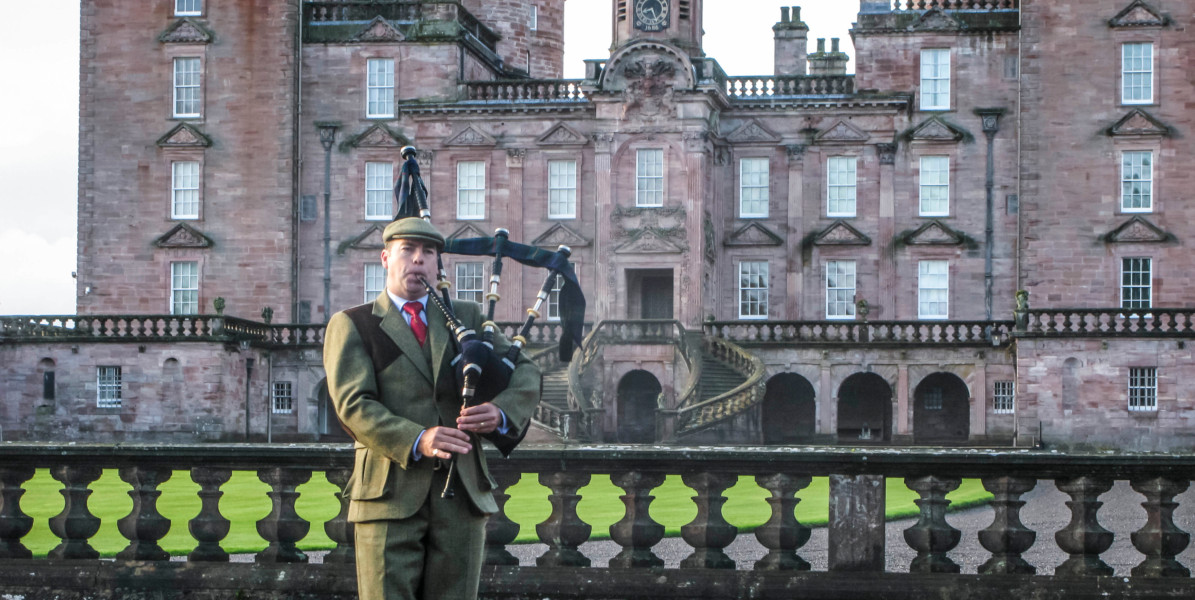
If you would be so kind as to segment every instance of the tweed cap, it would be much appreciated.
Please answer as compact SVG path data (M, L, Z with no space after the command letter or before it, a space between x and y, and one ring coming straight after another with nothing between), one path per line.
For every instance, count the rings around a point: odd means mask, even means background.
M440 250L445 246L445 238L431 223L419 217L407 217L393 221L386 226L383 233L383 244L395 239L415 239L435 243Z

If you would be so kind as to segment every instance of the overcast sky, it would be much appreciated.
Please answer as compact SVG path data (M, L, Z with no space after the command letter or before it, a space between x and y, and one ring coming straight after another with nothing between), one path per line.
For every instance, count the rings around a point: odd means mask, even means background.
M40 0L36 2L5 2L4 18L0 22L0 113L5 121L0 131L0 314L73 314L75 310L73 272L76 267L76 227L78 108L79 0ZM808 25L811 51L817 38L843 38L843 50L854 56L847 32L858 10L858 0L705 0L705 54L716 59L729 75L764 75L772 73L772 25L779 20L781 6L801 5L801 17ZM609 56L611 0L567 0L565 23L565 78L581 78L584 71L582 60ZM129 2L165 2L171 0L123 0Z

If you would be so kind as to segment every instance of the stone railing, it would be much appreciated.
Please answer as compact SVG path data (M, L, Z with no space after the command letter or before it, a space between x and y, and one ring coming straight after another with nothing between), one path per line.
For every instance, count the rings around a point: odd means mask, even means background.
M892 10L927 10L931 9L952 10L1014 10L1019 8L1019 0L896 0Z
M743 100L784 96L849 95L854 93L854 75L800 75L798 76L732 76L726 78L726 91L732 100Z
M563 329L560 321L536 321L528 332L527 341L528 346L533 348L559 344L563 333ZM511 339L521 331L524 322L500 321L495 323L507 340ZM586 332L592 329L592 323L585 323L583 327Z
M1174 522L1179 498L1195 475L1194 455L1109 453L1091 454L981 449L909 450L887 449L523 446L508 459L490 461L499 512L488 521L482 599L550 598L751 598L763 600L800 597L914 599L943 597L977 599L1096 597L1127 599L1194 597L1195 581L1179 559L1191 537ZM224 597L346 599L355 595L353 532L338 492L339 513L326 523L310 523L296 512L297 488L320 472L339 487L349 478L353 451L345 445L204 445L182 446L4 444L0 445L0 587L9 597L101 599ZM256 524L265 546L249 563L230 562L222 543L230 523L221 513L221 487L236 470L253 472L270 487L271 511ZM90 542L101 522L89 509L90 484L106 469L116 469L128 485L133 509L117 523L128 544L114 560L101 560ZM623 491L624 516L607 530L615 553L606 566L596 566L585 544L595 533L577 510L591 479L607 477ZM61 542L45 559L32 557L23 540L34 524L21 506L50 500L22 496L36 469L47 469L60 484L66 507L48 525ZM158 513L159 485L171 477L188 477L199 485L200 511L185 524L197 546L185 556L173 556L158 545L169 529L185 527ZM652 518L653 490L674 474L691 490L697 517L679 530L680 563L658 555L666 529ZM534 528L543 550L511 545L520 530L505 514L510 488L526 475L545 487L551 514ZM964 478L977 478L994 497L990 525L969 518L960 531L946 520L947 496ZM1020 521L1026 495L1040 485L1068 495L1069 522L1055 532L1035 531ZM829 515L825 551L805 549L812 532L793 515L800 491L827 475ZM749 477L771 497L754 501L770 519L745 536L722 515L727 490ZM903 530L903 540L884 535L885 478L899 478L918 495L919 520ZM1125 480L1143 499L1136 515L1099 522L1100 496ZM323 526L336 547L316 565L296 546L314 526ZM964 575L951 553L965 536L987 551ZM1139 555L1117 570L1100 557L1125 536ZM759 559L736 562L726 551L735 540ZM1049 563L1029 564L1036 543L1060 558ZM1030 503L1062 504L1056 493L1033 496ZM885 570L886 558L909 555L908 563Z
M497 33L479 21L458 2L429 1L328 0L318 1L306 0L303 4L303 21L304 25L349 22L367 22L379 16L390 21L409 23L420 21L455 21L462 29L470 34L491 51L495 50L499 37Z
M505 102L586 102L587 99L581 87L582 80L549 79L469 81L463 83L466 101Z
M1152 308L1148 309L1101 309L1079 308L1053 308L1049 309L1032 309L1027 311L1027 321L1024 329L1018 328L1018 335L1036 335L1078 337L1189 337L1195 334L1195 309Z
M849 344L934 345L1002 345L1008 342L1013 326L1011 321L769 321L709 321L704 324L705 334L747 345L783 343L824 344L844 343Z
M746 378L743 383L723 394L704 400L699 397L700 386L693 387L678 403L675 432L678 438L701 430L738 415L762 401L764 394L764 378L766 371L761 359L745 351L736 345L725 340L708 336L703 339L704 352Z

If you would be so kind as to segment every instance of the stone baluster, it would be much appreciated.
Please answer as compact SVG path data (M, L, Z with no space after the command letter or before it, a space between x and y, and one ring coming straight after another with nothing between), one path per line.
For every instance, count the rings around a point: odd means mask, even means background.
M920 498L914 501L921 511L918 522L903 532L906 543L918 553L910 566L910 573L960 573L960 566L948 557L947 552L957 545L961 537L961 532L949 525L945 518L946 511L950 502L945 496L961 484L960 478L931 476L905 478L905 484L919 494Z
M269 543L266 549L256 554L255 561L259 563L304 563L308 561L307 555L296 547L296 542L304 537L310 529L310 523L298 516L294 503L299 495L295 488L311 479L311 470L299 469L277 467L258 470L258 478L272 487L267 494L272 499L272 509L270 514L256 523L258 533Z
M31 467L10 466L0 468L0 559L24 559L31 558L31 552L20 540L32 530L33 518L21 510L20 501L25 492L23 484L34 476L35 469Z
M354 526L347 518L350 499L344 495L343 490L351 475L351 469L331 469L326 472L327 480L338 488L334 495L340 507L338 514L332 519L324 523L324 529L329 538L336 543L336 547L325 556L324 563L345 564L351 564L355 563Z
M507 502L511 497L506 491L520 481L522 475L519 471L491 471L493 478L499 486L491 492L498 507L498 512L490 517L486 524L485 555L485 565L507 565L518 566L520 561L505 548L516 539L520 528L518 524L509 519L504 510Z
M768 553L753 566L755 570L773 571L786 570L810 570L810 565L795 552L808 541L811 534L810 529L799 523L794 514L795 508L800 501L795 494L810 484L811 478L807 476L795 476L778 473L776 474L755 476L756 483L769 491L771 496L766 500L771 507L771 515L769 521L755 531L755 537L764 547L768 548Z
M119 468L119 477L133 487L128 493L133 501L133 508L128 515L118 520L118 529L123 536L130 541L129 545L117 554L118 558L126 560L153 561L169 560L170 554L157 543L169 532L171 522L159 513L156 504L161 492L157 489L160 484L170 479L172 472L169 468L155 468L135 466Z
M589 538L592 527L579 518L576 509L581 497L577 492L582 487L589 483L591 477L589 473L569 472L540 473L539 482L550 489L549 500L552 507L552 512L546 521L537 525L536 530L541 541L548 545L548 550L536 560L537 566L546 567L581 566L588 567L592 562L576 549Z
M1133 577L1189 577L1191 572L1174 558L1189 545L1190 535L1174 525L1173 514L1177 505L1173 497L1185 491L1189 485L1188 481L1156 477L1131 480L1131 488L1147 497L1142 506L1146 509L1147 517L1146 525L1130 535L1133 546L1145 555L1146 559L1130 571Z
M88 486L102 475L102 468L94 466L58 466L50 470L51 476L65 486L60 491L65 501L63 511L56 516L49 519L50 530L63 541L48 553L48 558L59 559L98 559L99 553L87 542L100 528L101 520L88 510L88 499L92 492Z
M666 476L662 473L646 473L639 471L630 471L613 474L611 478L614 484L627 492L620 497L625 506L625 514L621 520L610 527L611 539L621 546L622 550L610 560L609 567L616 568L662 567L665 563L651 549L664 538L664 527L651 518L649 513L650 505L655 498L650 492L664 483Z
M219 509L219 501L223 494L219 488L231 478L231 469L209 467L195 467L190 470L192 480L201 486L197 494L202 502L199 514L188 522L188 527L191 534L198 543L196 547L188 556L188 560L194 562L229 562L229 554L221 548L220 542L229 534L230 521L222 515Z
M727 499L723 492L737 482L737 477L732 475L708 472L682 475L682 481L697 493L693 498L698 510L694 521L681 528L682 538L694 548L693 553L681 562L681 568L714 568L735 569L737 564L722 550L733 541L737 533L737 529L726 521L722 514L722 507Z
M985 478L981 481L985 489L994 495L991 504L994 510L994 517L991 525L977 534L982 546L992 553L992 557L978 568L980 574L1035 574L1037 569L1022 558L1021 554L1032 546L1036 538L1036 532L1025 527L1020 520L1019 513L1025 502L1019 498L1036 486L1036 480L1031 478L1002 476Z
M1082 576L1113 575L1115 571L1098 557L1113 544L1114 534L1098 524L1097 511L1104 503L1097 501L1098 496L1111 489L1112 483L1110 479L1082 476L1073 478L1055 480L1056 488L1072 497L1066 503L1072 512L1071 521L1065 528L1055 533L1055 539L1059 547L1072 556L1055 569L1055 576Z

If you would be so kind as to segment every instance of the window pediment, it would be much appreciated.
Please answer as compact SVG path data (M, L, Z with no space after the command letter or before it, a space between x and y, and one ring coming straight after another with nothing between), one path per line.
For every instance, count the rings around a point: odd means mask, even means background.
M939 9L929 9L907 27L907 31L953 31L962 29L961 23L949 14Z
M818 134L814 139L819 143L859 143L866 142L870 137L870 135L852 124L845 121L838 121L835 125Z
M779 143L781 137L764 127L756 121L752 120L731 133L726 138L733 143Z
M899 245L958 245L970 247L977 247L976 242L966 234L950 227L936 219L928 222L916 229L898 235L896 239Z
M1165 15L1142 0L1135 0L1108 21L1109 27L1115 28L1138 27L1164 27L1171 23L1169 16Z
M212 139L189 123L180 123L156 141L156 145L165 149L202 149L212 146Z
M938 116L934 116L903 132L899 137L910 142L937 143L957 143L963 141L970 141L974 138L969 131Z
M359 32L351 38L351 42L372 43L388 43L401 42L406 40L406 36L403 34L381 15L377 16Z
M357 235L340 243L337 248L337 255L344 255L347 250L372 250L376 251L385 248L381 240L384 229L384 225L373 224L364 230L364 231Z
M185 223L179 223L153 241L153 245L158 248L209 248L215 246L214 241L193 227Z
M1105 130L1106 134L1113 137L1170 137L1173 133L1173 129L1155 118L1147 112L1141 109L1133 109L1116 123Z
M537 142L541 145L574 146L579 146L587 143L587 138L574 130L563 123L558 123L537 139Z
M1177 240L1176 236L1160 228L1142 216L1134 216L1116 228L1099 238L1107 244L1120 243L1162 243L1173 242Z
M457 240L475 238L483 238L488 237L487 234L472 224L465 224L447 237L446 240Z
M400 148L411 144L410 140L400 133L381 123L376 123L355 136L345 141L342 145L343 147L360 148L366 147L375 148Z
M724 246L776 246L781 245L785 242L780 236L770 230L762 224L753 222L741 227L724 240Z
M572 229L561 223L556 223L538 237L533 240L530 245L554 249L562 244L569 247L585 247L590 245L591 241L587 239Z
M170 44L210 44L214 39L213 33L201 24L191 18L183 17L173 23L157 37L159 42Z
M813 245L821 246L828 245L871 245L872 239L844 221L838 220L825 229L815 235L812 241Z
M633 235L629 241L615 249L615 253L620 254L634 253L647 254L677 254L685 252L683 248L653 229L644 229Z
M447 146L493 146L498 143L493 137L478 130L471 126L467 126L461 131L449 137L443 144Z

